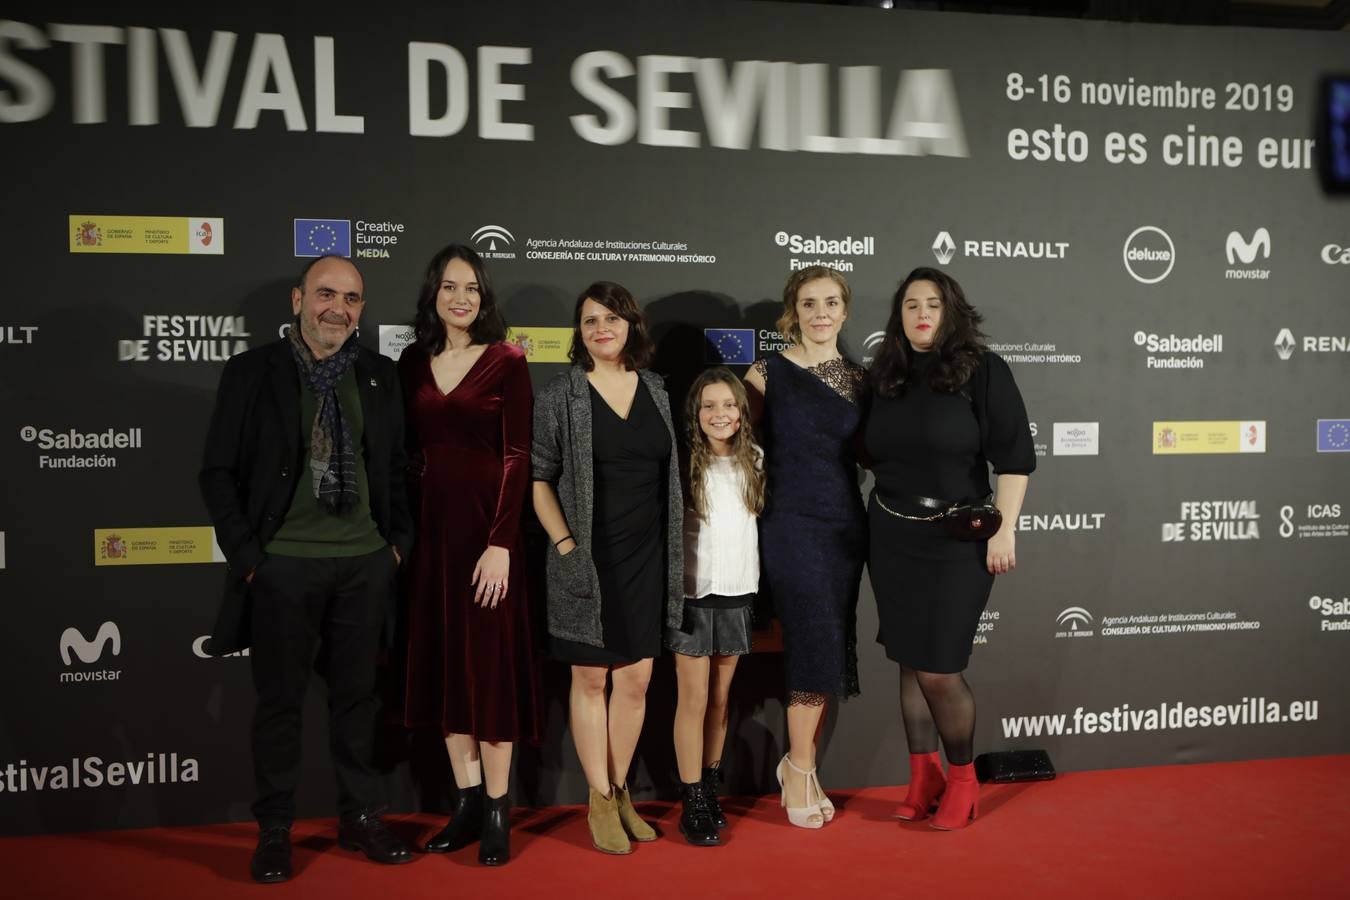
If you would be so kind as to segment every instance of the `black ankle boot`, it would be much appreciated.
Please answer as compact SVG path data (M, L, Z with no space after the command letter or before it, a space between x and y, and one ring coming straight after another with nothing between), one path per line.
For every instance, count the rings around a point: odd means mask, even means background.
M703 769L702 781L706 788L709 811L717 828L721 829L727 827L728 823L717 796L718 786L722 779L722 772L718 763Z
M478 856L479 863L488 866L502 866L510 860L510 809L509 794L499 798L485 797L481 830L482 834Z
M679 829L689 843L698 846L715 846L721 843L720 836L707 804L708 793L705 784L701 781L682 784L683 798Z
M473 787L460 789L455 807L450 820L444 828L430 839L424 846L424 851L431 853L453 852L479 840L482 826L484 789L481 783Z

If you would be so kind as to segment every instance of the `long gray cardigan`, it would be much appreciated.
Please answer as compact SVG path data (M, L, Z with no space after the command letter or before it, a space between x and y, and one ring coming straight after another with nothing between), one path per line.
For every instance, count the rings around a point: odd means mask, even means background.
M578 546L563 556L554 547L548 551L546 567L548 630L553 637L603 647L600 587L591 552L592 538L594 479L592 436L593 420L586 372L575 365L549 382L535 399L532 452L532 479L553 483L571 533ZM637 371L662 416L671 438L671 460L668 466L666 503L667 571L666 625L679 628L683 618L683 505L677 446L668 396L660 376L646 369Z

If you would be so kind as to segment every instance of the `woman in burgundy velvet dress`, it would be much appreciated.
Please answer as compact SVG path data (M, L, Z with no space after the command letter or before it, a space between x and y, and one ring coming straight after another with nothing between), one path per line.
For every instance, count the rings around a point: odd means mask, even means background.
M497 866L509 860L508 782L514 742L539 742L541 708L527 603L525 562L520 531L522 506L530 481L532 389L523 351L504 341L505 328L477 253L465 245L449 245L430 262L418 302L414 344L405 349L398 364L406 402L418 537L409 565L409 635L405 719L407 726L437 726L444 737L459 797L450 823L424 845L427 852L449 852L480 840L479 862Z

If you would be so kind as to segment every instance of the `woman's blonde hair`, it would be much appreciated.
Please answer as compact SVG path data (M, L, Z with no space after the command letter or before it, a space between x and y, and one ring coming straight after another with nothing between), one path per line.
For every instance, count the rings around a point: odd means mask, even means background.
M812 265L793 272L788 278L783 291L783 311L776 323L777 330L787 340L795 344L802 343L802 334L796 309L797 295L801 287L808 282L822 278L832 279L839 286L841 299L847 312L851 298L851 292L846 279L842 273L832 267L821 265Z
M702 430L699 413L704 389L713 384L725 384L730 388L740 413L740 426L731 441L733 466L742 474L743 499L748 510L756 516L762 511L765 503L765 476L754 441L747 393L743 384L728 368L718 366L703 371L692 384L686 399L686 420L688 431L689 462L688 507L701 519L706 519L707 509L705 475L714 458L709 440Z

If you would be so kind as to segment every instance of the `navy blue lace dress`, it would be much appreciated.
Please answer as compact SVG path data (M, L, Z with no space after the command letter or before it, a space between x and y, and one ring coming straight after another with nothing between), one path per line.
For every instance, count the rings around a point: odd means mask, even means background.
M791 701L813 703L823 696L850 696L858 693L855 619L859 588L867 547L867 518L859 487L855 451L857 434L863 422L865 370L845 359L836 359L807 369L775 354L754 364L766 385L762 433L764 442L768 497L760 522L762 578L784 630L786 683Z

